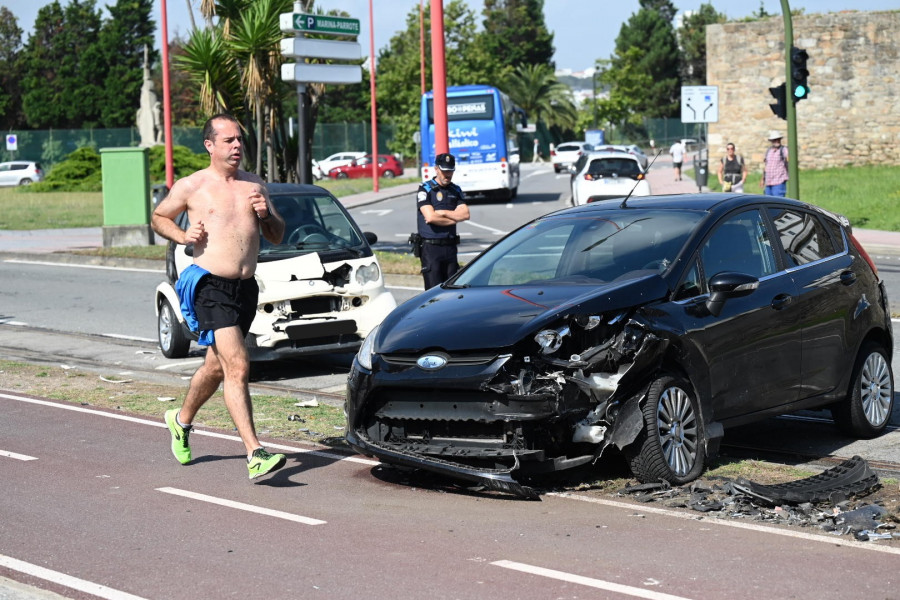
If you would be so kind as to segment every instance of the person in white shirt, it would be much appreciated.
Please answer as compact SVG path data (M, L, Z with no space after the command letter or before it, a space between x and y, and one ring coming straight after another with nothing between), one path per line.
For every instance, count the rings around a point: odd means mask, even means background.
M677 140L670 148L670 153L673 159L673 165L675 172L675 180L678 181L682 180L681 170L684 157L684 147L681 141Z

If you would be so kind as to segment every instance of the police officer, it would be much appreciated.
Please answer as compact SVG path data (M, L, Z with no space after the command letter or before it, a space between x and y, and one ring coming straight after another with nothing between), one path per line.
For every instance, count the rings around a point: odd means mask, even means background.
M462 190L451 181L455 168L455 157L448 153L441 153L435 158L436 176L419 187L417 195L417 226L419 238L419 250L425 289L439 285L458 271L457 250L459 239L456 230L456 223L470 219L469 210L463 198Z

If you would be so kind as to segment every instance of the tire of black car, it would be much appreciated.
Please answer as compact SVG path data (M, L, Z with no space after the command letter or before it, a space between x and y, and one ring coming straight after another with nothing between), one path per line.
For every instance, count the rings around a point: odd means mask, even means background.
M633 474L640 481L645 483L665 480L675 485L681 485L696 479L702 472L705 466L706 454L705 434L699 412L699 404L691 385L683 378L664 373L650 384L643 408L644 428L634 443L624 449Z
M161 303L158 318L158 338L162 354L167 358L183 358L187 356L190 345L190 339L185 333L183 325L178 319L173 309L168 300L163 299Z
M845 399L832 407L832 415L838 428L843 432L854 437L866 439L880 435L888 425L893 407L893 379L891 365L883 348L875 342L867 342L862 347L855 363L851 386Z

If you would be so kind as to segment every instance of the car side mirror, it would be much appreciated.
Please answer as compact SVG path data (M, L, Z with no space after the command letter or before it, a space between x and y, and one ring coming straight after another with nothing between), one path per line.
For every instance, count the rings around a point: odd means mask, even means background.
M367 231L362 233L369 245L374 245L378 240L377 236L374 232Z
M710 294L705 306L713 316L719 316L727 300L729 299L747 296L758 288L760 280L748 274L727 271L718 273L711 278L709 282Z

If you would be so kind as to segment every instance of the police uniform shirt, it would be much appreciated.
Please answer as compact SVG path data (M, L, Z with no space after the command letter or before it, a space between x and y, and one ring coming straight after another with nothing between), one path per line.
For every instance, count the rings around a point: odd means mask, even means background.
M456 224L444 226L425 223L425 219L421 211L422 207L430 204L435 210L454 210L460 205L465 203L462 190L455 184L451 182L446 186L442 186L433 178L419 186L417 196L417 226L418 232L422 237L432 239L453 238L456 234Z

